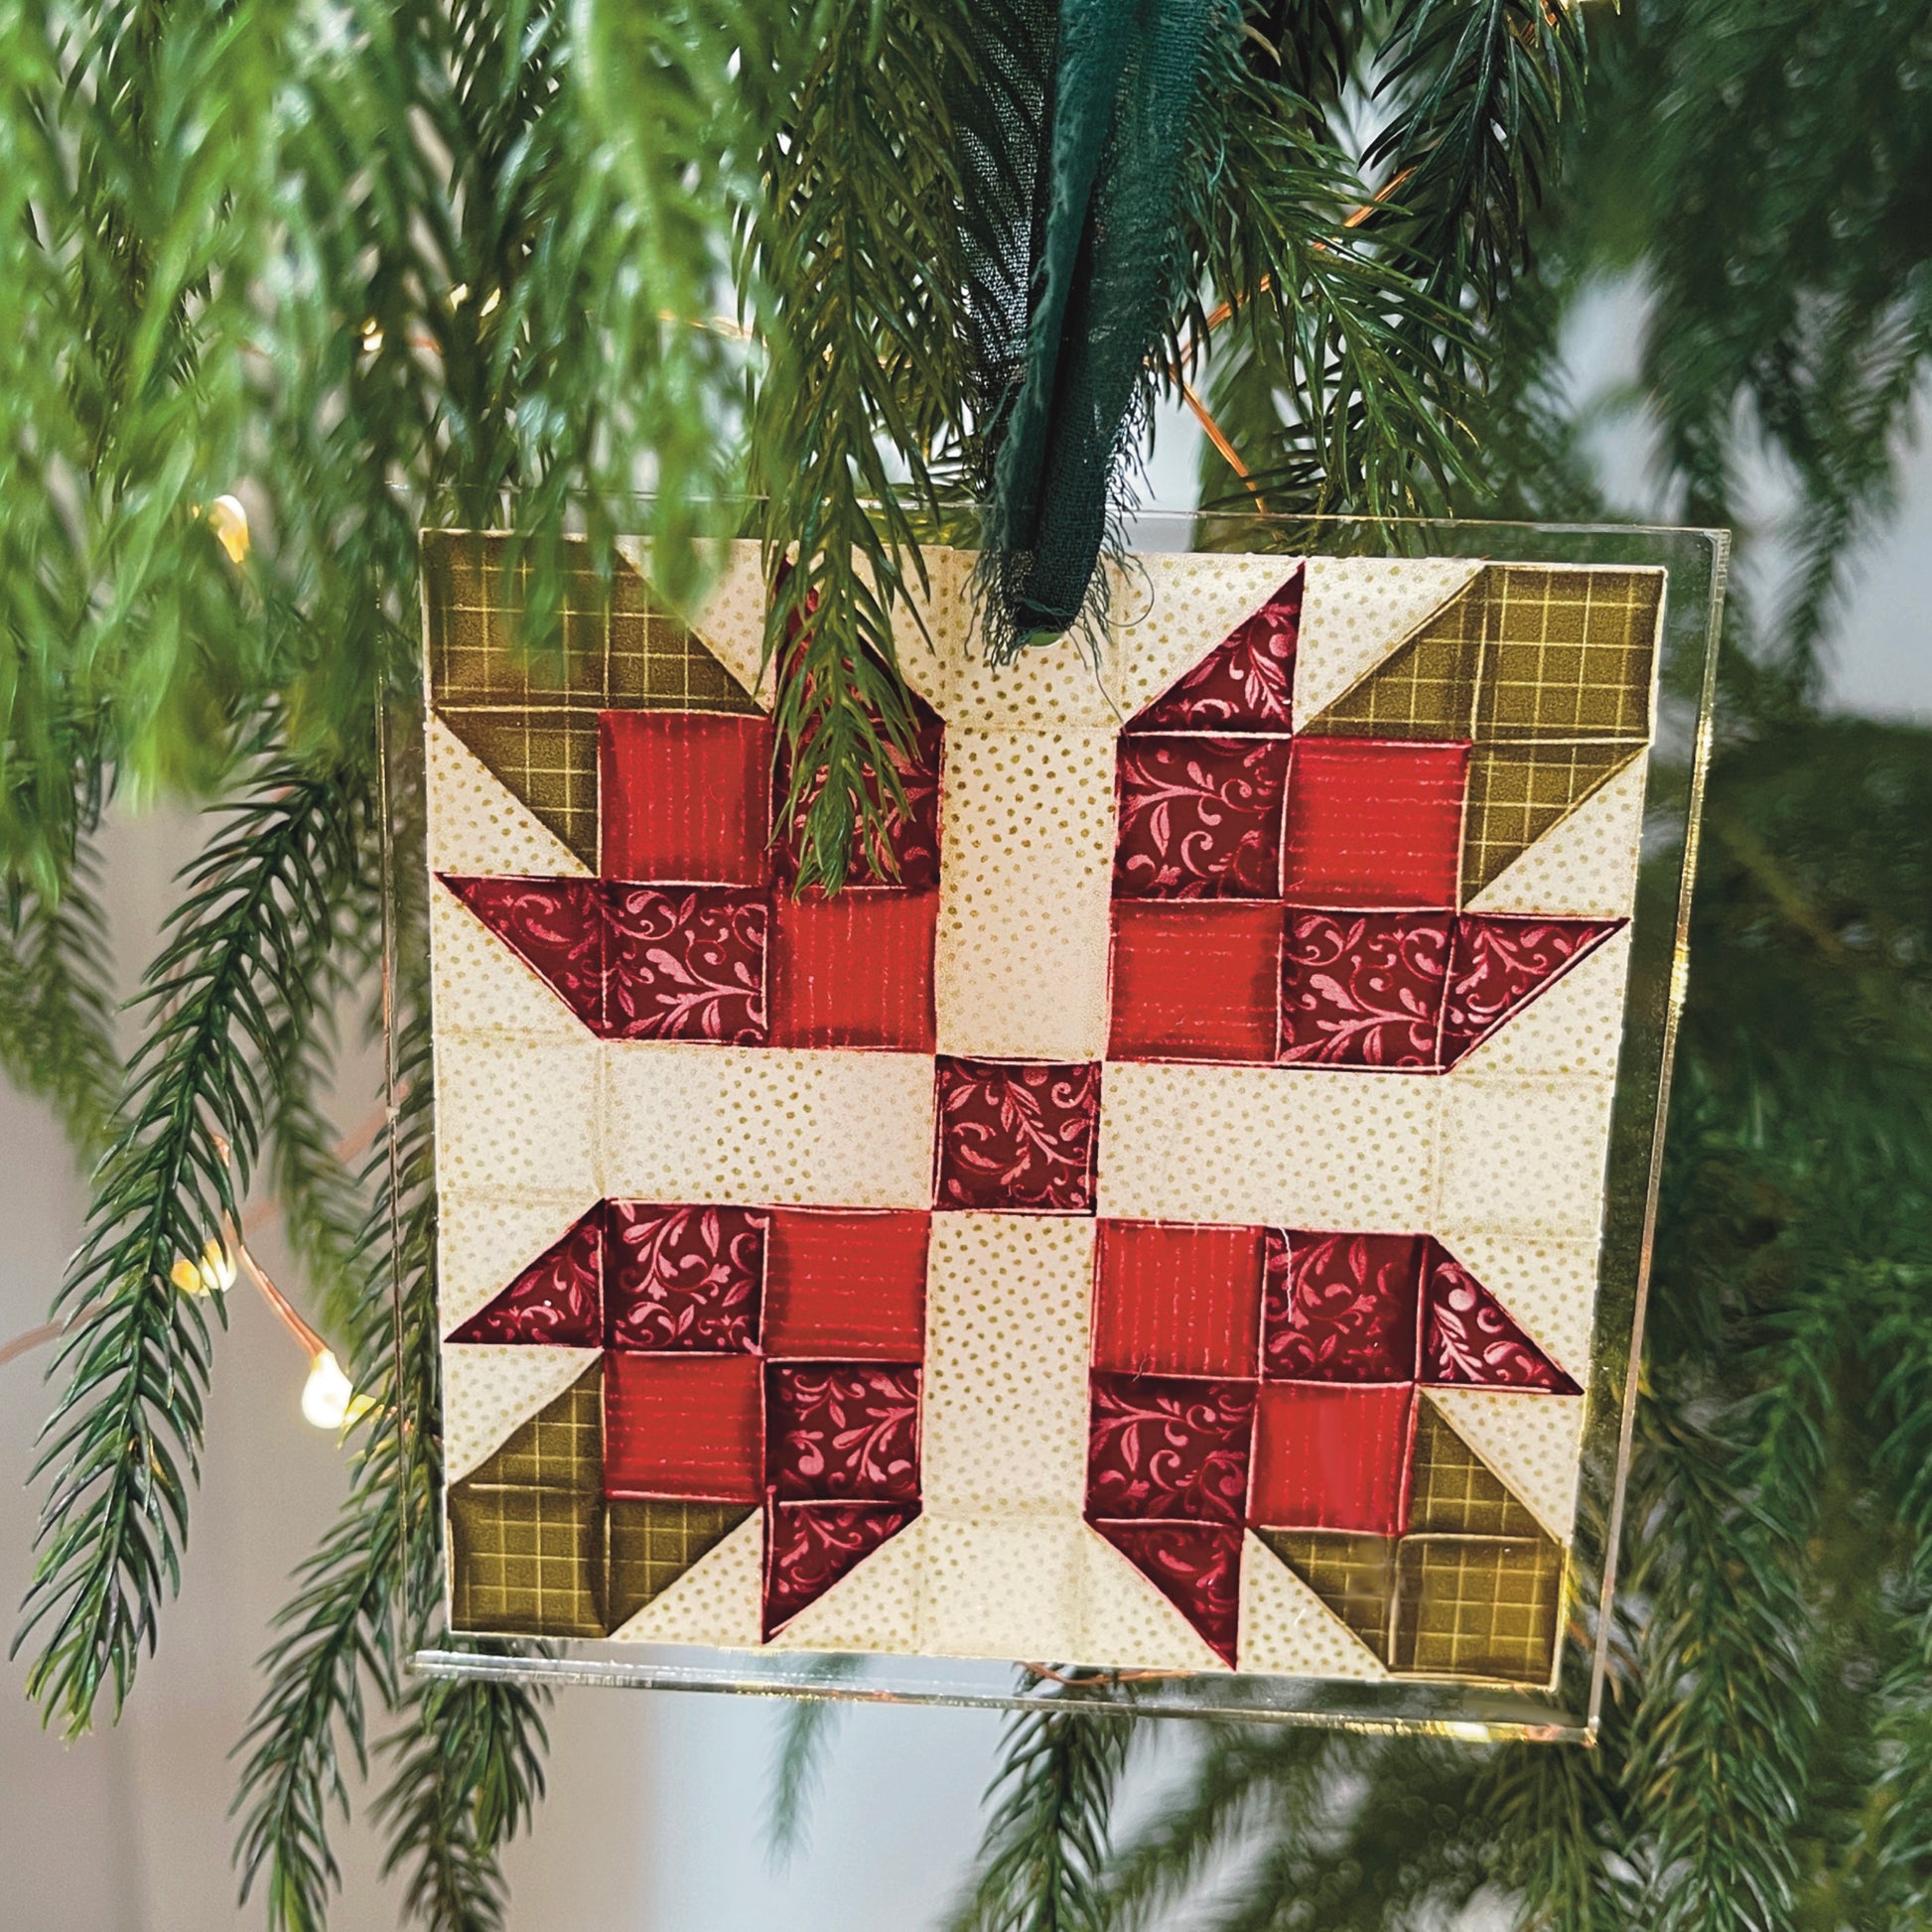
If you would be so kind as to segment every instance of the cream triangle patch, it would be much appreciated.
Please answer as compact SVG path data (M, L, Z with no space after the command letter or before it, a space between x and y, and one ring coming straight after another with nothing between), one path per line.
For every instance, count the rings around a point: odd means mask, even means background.
M1226 1672L1228 1667L1166 1596L1133 1564L1098 1533L1082 1525L1081 1631L1084 1657L1117 1668Z
M426 801L428 858L431 871L467 876L493 875L587 877L588 869L578 857L507 789L446 724L432 715L426 729Z
M611 1634L614 1641L687 1643L744 1648L760 1647L763 1535L762 1513L755 1512L650 1602Z
M511 1434L572 1385L598 1358L599 1350L527 1344L450 1344L442 1352L443 1412L443 1450L446 1483L454 1483L472 1471L506 1441Z
M1379 1679L1388 1675L1382 1663L1313 1590L1252 1533L1244 1533L1237 1667L1244 1672L1328 1678Z
M1468 910L1480 912L1542 912L1575 916L1614 916L1627 913L1633 900L1643 825L1648 757L1639 756L1528 848L1468 901Z
M1585 1399L1528 1392L1505 1392L1468 1389L1431 1389L1428 1394L1459 1437L1559 1542L1567 1545L1573 1532Z
M916 1652L921 1648L921 1611L924 1588L925 1556L924 1545L925 1519L921 1516L879 1547L821 1596L799 1611L770 1641L768 1649Z
M1173 682L1223 642L1238 625L1262 608L1302 564L1297 556L1140 553L1123 565L1112 565L1110 624L1118 640L1117 696L1123 724L1168 690Z
M1297 729L1311 722L1386 658L1434 613L1474 579L1483 564L1471 559L1388 559L1312 557L1309 560L1297 655L1294 708Z

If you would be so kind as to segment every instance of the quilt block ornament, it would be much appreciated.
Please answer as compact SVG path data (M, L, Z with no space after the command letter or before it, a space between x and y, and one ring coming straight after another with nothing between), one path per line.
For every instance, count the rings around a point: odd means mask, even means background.
M427 537L429 811L450 1586L457 1628L544 1636L1062 1661L1145 1670L1551 1683L1565 1609L1663 598L1662 571L1471 561L1152 554L1128 560L1097 650L1062 643L997 672L981 661L966 554L930 552L931 600L898 642L920 708L880 878L800 897L766 673L759 554L743 544L690 627L657 608L637 549L608 587L586 565L573 580L560 656L523 656L513 568L494 538Z

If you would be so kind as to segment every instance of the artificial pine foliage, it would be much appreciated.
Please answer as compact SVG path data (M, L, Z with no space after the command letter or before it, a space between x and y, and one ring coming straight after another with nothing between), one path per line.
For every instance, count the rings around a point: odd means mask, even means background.
M255 1178L288 1210L318 1318L373 1407L351 1433L352 1492L274 1630L240 1775L238 1864L276 1927L322 1927L337 1879L329 1833L364 1780L413 1917L436 1928L501 1923L497 1852L542 1795L542 1700L500 1684L410 1685L401 1660L439 1630L431 1114L421 904L399 899L390 985L404 1102L357 1177L331 1155L332 1008L374 993L384 826L415 877L405 713L417 683L415 529L426 520L512 524L529 576L529 647L553 634L564 533L644 533L666 597L702 587L705 536L744 530L764 540L793 783L809 806L807 884L863 868L880 738L910 729L890 628L920 552L993 480L1019 282L988 217L1031 192L991 129L1027 125L1059 10L1009 0L19 0L0 15L0 621L1 1066L49 1102L95 1171L86 1239L61 1296L40 1565L19 1639L48 1719L70 1731L117 1711L165 1620L189 1527L220 1308L172 1285ZM1127 409L1196 392L1240 467L1209 446L1202 497L1284 511L1598 514L1559 355L1564 316L1595 276L1639 272L1651 295L1643 372L1675 500L1693 521L1728 522L1747 430L1786 457L1805 501L1799 591L1777 612L1732 609L1607 1722L1595 1753L1202 1727L1159 1822L1111 1845L1107 1818L1138 1727L1046 1710L1015 1725L961 1923L1069 1932L1176 1911L1233 1929L1396 1925L1489 1889L1537 1926L1899 1926L1932 1921L1932 739L1821 714L1823 637L1858 535L1888 505L1904 415L1932 345L1932 10L1924 0L1624 0L1622 13L1530 0L1246 0L1197 99L1177 167L1172 293ZM166 792L205 802L211 827L137 1010L145 1043L124 1074L111 1044L92 843L105 803ZM246 503L254 543L233 561L207 511L230 492ZM827 1731L813 1722L789 1740L791 1818Z

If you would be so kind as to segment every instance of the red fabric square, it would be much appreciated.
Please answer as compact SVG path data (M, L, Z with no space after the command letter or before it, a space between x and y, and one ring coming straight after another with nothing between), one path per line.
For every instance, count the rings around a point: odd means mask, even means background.
M601 1291L604 1221L601 1208L594 1208L450 1336L453 1342L596 1347L602 1339Z
M1263 1233L1259 1228L1103 1220L1098 1225L1092 1360L1096 1368L1137 1373L1249 1377L1256 1373L1263 1267Z
M847 890L829 897L815 892L800 899L781 890L776 898L771 952L770 1044L808 1048L856 1047L930 1053L934 1048L933 959L938 894Z
M765 1480L779 1500L914 1502L919 1498L919 1426L920 1368L904 1365L769 1362L765 1372Z
M1444 1031L1444 1062L1453 1065L1625 922L1538 916L1465 915L1456 922Z
M781 1503L766 1508L762 1632L767 1641L784 1624L842 1580L850 1571L918 1516L918 1506L894 1505Z
M1121 896L1170 899L1206 897L1279 898L1283 802L1291 750L1287 739L1236 740L1194 736L1122 738L1118 755L1118 827L1113 890Z
M1178 1518L1240 1522L1246 1496L1256 1390L1250 1383L1096 1373L1091 1378L1090 1442L1085 1515L1093 1519Z
M613 1200L610 1204L605 1266L606 1344L612 1348L647 1350L749 1351L757 1338L767 1216L744 1208L711 1206L659 1206Z
M1242 1531L1237 1527L1179 1521L1127 1523L1101 1522L1092 1526L1163 1592L1225 1663L1235 1666L1239 1611Z
M1431 1240L1426 1270L1421 1376L1432 1384L1534 1390L1563 1395L1579 1395L1580 1386L1527 1335L1487 1289L1439 1243Z
M1304 571L1298 570L1257 612L1237 625L1225 639L1138 715L1129 728L1134 732L1216 729L1285 733L1291 728L1293 676L1303 599Z
M869 764L862 768L862 787L868 800L883 813L884 825L869 840L860 837L855 798L855 833L846 889L929 891L937 887L940 861L940 777L943 759L943 725L922 699L913 694L914 736L909 752L886 740L887 758L897 780L897 799ZM798 877L803 827L808 809L824 786L822 770L813 777L772 852L773 878L789 887ZM790 782L790 756L781 748L773 783L773 823L780 823ZM885 736L875 711L874 725Z
M1053 1064L939 1057L936 1063L937 1103L936 1204L942 1207L1085 1214L1094 1211L1094 1163L1102 1072L1099 1063Z
M1258 1400L1250 1522L1265 1527L1349 1530L1395 1536L1406 1529L1413 1387L1347 1388L1302 1384L1264 1384Z
M1284 896L1293 901L1328 907L1450 908L1456 903L1461 824L1469 745L1306 738L1296 741L1288 787Z
M756 886L766 881L769 783L774 732L769 719L673 711L600 713L600 872L607 878L637 882Z
M1184 905L1118 897L1112 903L1111 1025L1109 1058L1271 1061L1276 1055L1283 911L1278 901L1205 900Z
M1266 1291L1261 1373L1269 1379L1337 1382L1407 1382L1416 1378L1418 1314L1426 1237L1361 1233L1285 1233L1270 1229L1267 1234Z
M762 1341L766 1355L829 1359L864 1357L903 1361L923 1356L926 1271L930 1218L924 1211L822 1210L785 1208L772 1210L767 1238Z
M1382 1067L1432 1067L1441 1063L1440 1035L1450 943L1451 915L1291 910L1287 915L1283 951L1280 1057L1283 1061Z
M682 1498L727 1502L756 1502L761 1493L761 1363L753 1355L705 1356L672 1352L636 1353L618 1351L604 1357L605 1494L612 1496Z
M764 895L706 888L662 888L611 884L605 887L610 924L606 1033L613 1038L695 1039L762 1046L767 1039L766 953L769 907Z
M605 916L598 882L583 879L507 877L477 878L443 876L443 882L484 926L532 967L584 1024L596 1032L603 1027L606 948Z

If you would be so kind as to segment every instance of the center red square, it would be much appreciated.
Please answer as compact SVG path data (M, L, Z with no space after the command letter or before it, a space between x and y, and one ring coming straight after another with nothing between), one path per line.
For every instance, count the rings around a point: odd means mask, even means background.
M1308 1384L1264 1384L1259 1392L1249 1521L1270 1528L1352 1530L1386 1536L1399 1535L1406 1529L1409 1449L1414 1392L1412 1387L1353 1388Z
M768 719L672 711L600 713L600 871L603 877L641 883L759 886L766 882L773 728Z
M1470 747L1465 743L1436 744L1336 738L1296 740L1289 773L1283 894L1291 902L1338 908L1453 908L1457 896L1460 836Z
M1249 1377L1256 1373L1264 1261L1261 1228L1102 1220L1098 1228L1093 1328L1093 1364L1096 1368L1150 1374Z
M681 1498L725 1502L756 1502L760 1496L762 1427L759 1360L753 1355L707 1356L612 1351L604 1360L605 1448L605 1494L616 1497Z

